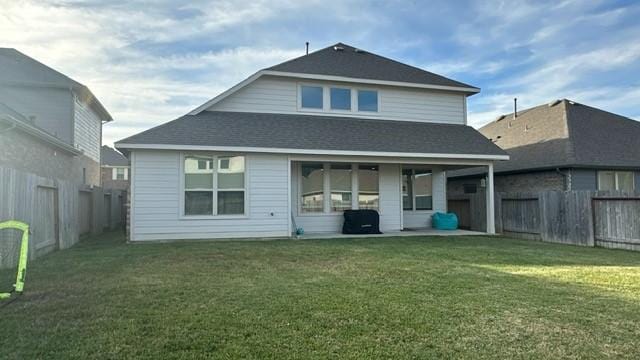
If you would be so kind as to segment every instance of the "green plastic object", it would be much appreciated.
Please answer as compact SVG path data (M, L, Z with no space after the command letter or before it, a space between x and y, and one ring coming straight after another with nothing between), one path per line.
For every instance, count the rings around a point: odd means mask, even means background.
M0 293L0 300L10 298L12 292L20 294L23 292L28 256L28 245L29 225L20 221L10 220L11 221L0 222L0 230L5 229L16 229L22 231L22 235L17 273L13 291L8 293Z

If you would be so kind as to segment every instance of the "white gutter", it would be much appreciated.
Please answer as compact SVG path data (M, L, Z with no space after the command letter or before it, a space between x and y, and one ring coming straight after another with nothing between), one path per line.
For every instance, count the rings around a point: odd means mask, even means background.
M340 150L306 149L280 148L252 147L218 146L184 145L162 144L146 144L124 143L115 143L116 148L129 149L175 150L198 151L242 152L265 153L290 154L325 155L358 156L397 157L416 158L460 159L489 160L509 160L509 155L462 154L432 153L381 152L379 151L362 151Z

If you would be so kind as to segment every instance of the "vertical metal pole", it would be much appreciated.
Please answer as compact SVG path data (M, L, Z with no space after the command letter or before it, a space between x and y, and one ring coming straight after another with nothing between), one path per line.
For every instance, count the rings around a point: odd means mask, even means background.
M487 215L486 224L486 232L489 234L495 234L495 223L494 188L494 184L493 163L488 164L488 169L486 189L486 197L487 195L486 204L486 217Z

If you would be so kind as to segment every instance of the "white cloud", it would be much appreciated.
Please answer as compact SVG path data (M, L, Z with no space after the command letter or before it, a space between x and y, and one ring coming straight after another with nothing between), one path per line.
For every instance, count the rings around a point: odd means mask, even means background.
M261 68L301 54L300 50L284 50L267 46L250 47L238 46L203 52L179 51L169 55L159 55L136 46L140 42L161 43L216 33L241 22L245 24L275 16L282 6L293 5L283 2L278 6L265 2L252 2L243 7L231 2L219 2L205 6L193 3L181 9L203 10L195 13L196 19L177 20L158 10L139 8L72 6L34 2L1 2L0 22L1 46L13 47L88 86L112 114L116 121L104 127L104 144L110 144L121 138L174 118L185 113ZM193 77L178 80L172 74L181 71L197 71Z
M423 32L419 24L431 22L432 13L402 13L410 5L382 4L372 7L366 1L350 2L329 0L297 1L293 0L237 2L228 0L153 3L123 2L118 4L0 0L0 46L13 47L89 86L116 119L104 128L104 142L109 143L182 115L258 70L302 54L303 38L312 41L311 49L335 41L344 41L386 55L409 54L415 49L439 49L423 68L462 80L480 78L483 93L469 98L470 124L477 126L511 110L513 97L519 97L522 109L562 97L636 115L628 103L640 103L637 89L628 83L596 86L584 82L604 71L633 67L640 60L639 28L632 26L626 31L573 41L585 28L613 26L630 13L627 7L598 12L599 1L530 2L526 1L478 1L459 17L442 22L444 37ZM293 50L289 45L293 40L300 45ZM447 54L448 47L454 48L456 55ZM413 63L425 63L419 57Z

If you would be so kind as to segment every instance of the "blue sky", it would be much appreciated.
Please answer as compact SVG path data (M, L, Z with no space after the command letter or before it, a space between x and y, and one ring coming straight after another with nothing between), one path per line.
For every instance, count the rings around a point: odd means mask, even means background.
M116 119L104 127L104 140L107 144L182 115L260 69L303 54L305 41L311 42L311 50L342 42L480 87L483 91L469 99L469 122L477 127L512 109L512 98L518 97L521 109L561 98L567 98L640 120L640 1L360 1L189 1L186 6L183 1L138 2L134 1L29 1L0 0L0 47L14 47L89 86Z

